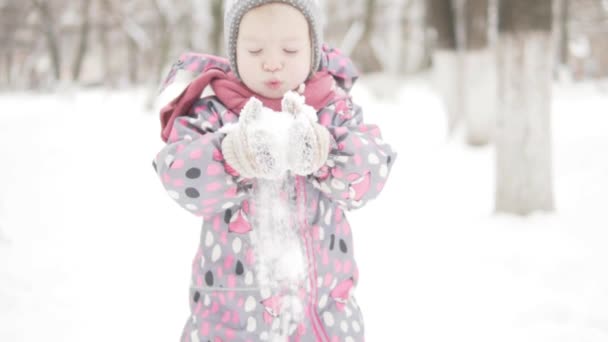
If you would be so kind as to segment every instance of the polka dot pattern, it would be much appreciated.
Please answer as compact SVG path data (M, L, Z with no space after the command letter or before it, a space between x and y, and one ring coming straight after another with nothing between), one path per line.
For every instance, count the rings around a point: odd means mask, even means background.
M249 219L249 209L244 210L253 185L226 167L220 149L221 135L208 133L217 131L221 125L238 121L238 115L229 111L211 96L194 103L195 111L182 123L176 122L172 137L174 143L168 145L155 159L156 170L169 196L189 211L204 218L199 250L192 265L192 285L189 299L191 311L183 335L182 341L246 341L271 340L270 327L279 324L276 317L269 317L263 301L277 294L269 290L257 290L255 263L248 229L234 229L237 224L242 228ZM313 282L306 282L302 288L302 294L315 317L307 317L299 326L293 325L287 328L302 341L317 341L311 318L315 320L332 341L363 341L364 325L362 316L354 298L354 292L358 279L358 269L353 256L354 249L351 230L343 211L347 209L358 208L377 196L387 180L396 155L382 139L376 126L364 124L361 109L352 103L348 95L319 112L320 123L327 126L332 137L330 155L325 165L305 182L306 220L310 225L307 238L312 245L305 256L316 262L309 265L315 277ZM347 89L352 85L354 75L352 65L336 51L324 48L320 65L333 73L338 86ZM179 57L184 67L197 73L209 67L230 68L225 61L192 55Z
M190 179L196 179L200 177L201 175L201 170L198 168L190 168L186 173L186 177Z

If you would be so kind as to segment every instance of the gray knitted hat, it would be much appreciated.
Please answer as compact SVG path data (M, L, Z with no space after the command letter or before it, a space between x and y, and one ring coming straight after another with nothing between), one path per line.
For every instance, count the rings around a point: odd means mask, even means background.
M323 41L322 28L322 15L319 2L321 0L225 0L224 5L224 25L225 45L232 70L235 72L236 76L240 78L237 68L236 57L236 43L238 35L240 23L243 17L249 10L262 5L270 3L282 3L290 5L301 11L309 24L312 43L312 54L311 75L318 69L320 61L321 45Z

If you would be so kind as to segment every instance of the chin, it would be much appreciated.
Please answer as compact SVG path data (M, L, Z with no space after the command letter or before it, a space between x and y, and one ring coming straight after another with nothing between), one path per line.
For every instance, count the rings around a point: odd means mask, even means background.
M278 99L282 98L286 91L282 89L278 89L273 91L272 90L270 91L266 89L260 89L262 90L258 90L257 93L265 97L272 99Z

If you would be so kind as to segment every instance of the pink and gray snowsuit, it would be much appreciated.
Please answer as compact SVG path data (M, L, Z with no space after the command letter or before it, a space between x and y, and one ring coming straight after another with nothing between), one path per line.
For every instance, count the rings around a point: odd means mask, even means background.
M263 293L256 285L253 253L249 233L255 228L249 221L255 207L251 193L255 180L243 178L223 160L221 142L225 134L219 131L222 126L238 121L238 113L230 112L214 95L200 97L187 114L176 118L167 144L157 155L153 164L168 194L190 213L204 217L199 247L192 263L192 281L189 293L190 314L180 340L185 342L212 341L262 341L268 339L267 330L280 315L281 293ZM305 250L308 266L308 283L301 289L300 296L305 304L305 318L290 337L288 341L364 341L364 322L352 292L358 283L358 269L353 257L353 243L350 226L343 211L361 207L377 196L387 181L396 153L382 139L378 126L363 123L361 108L353 103L348 93L358 76L351 62L337 50L324 46L320 69L328 71L334 78L338 89L335 100L318 112L318 122L327 127L332 138L329 158L321 169L307 177L295 176L293 200L296 204L301 243ZM229 71L230 65L219 58L186 52L173 66L162 88L172 83L177 71L199 74L213 68Z

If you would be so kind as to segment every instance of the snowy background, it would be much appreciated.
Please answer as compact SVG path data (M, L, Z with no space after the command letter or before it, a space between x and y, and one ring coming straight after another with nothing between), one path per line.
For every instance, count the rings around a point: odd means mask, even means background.
M364 79L354 88L354 97L364 108L367 122L380 124L385 139L400 153L387 186L379 198L361 209L348 213L353 229L361 280L355 294L364 313L367 341L495 341L608 342L608 157L608 88L604 82L553 85L553 139L556 212L521 218L494 215L494 148L472 148L446 137L446 114L436 94L431 89L427 76L405 79L394 93L375 96ZM188 314L188 289L191 261L198 243L201 220L178 207L164 192L150 163L161 146L158 117L144 107L146 91L67 90L60 93L0 93L0 341L176 341Z

